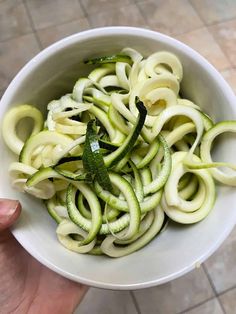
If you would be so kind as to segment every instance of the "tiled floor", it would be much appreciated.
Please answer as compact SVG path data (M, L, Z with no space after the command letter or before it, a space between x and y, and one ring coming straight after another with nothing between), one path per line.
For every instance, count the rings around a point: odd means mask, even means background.
M142 26L171 35L193 47L208 59L222 74L236 92L236 0L94 0L0 0L0 96L18 70L33 56L43 48L63 37L82 30L98 26L113 25L121 25ZM162 286L144 290L123 292L102 290L91 288L76 313L81 314L120 314L124 313L135 314L150 314L154 313L167 314L187 313L192 314L236 314L236 228L227 240L217 252L200 268L182 277Z

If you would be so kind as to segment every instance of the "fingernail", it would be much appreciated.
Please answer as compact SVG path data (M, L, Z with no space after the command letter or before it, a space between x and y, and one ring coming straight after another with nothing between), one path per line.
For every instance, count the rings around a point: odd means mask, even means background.
M21 210L21 206L19 201L15 200L4 199L0 199L0 223L1 227L0 228L3 229L8 227L12 225L16 220L20 214Z

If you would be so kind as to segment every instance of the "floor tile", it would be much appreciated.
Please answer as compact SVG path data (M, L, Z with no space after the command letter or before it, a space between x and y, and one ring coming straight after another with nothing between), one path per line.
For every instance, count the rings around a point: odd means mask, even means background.
M176 37L176 38L185 43L197 51L206 58L210 62L219 70L222 70L230 67L230 64L227 58L221 48L206 27L203 27L203 28L196 30L177 36Z
M236 17L236 1L234 0L190 0L190 1L198 13L204 21L206 24L210 24L218 22L227 20Z
M145 17L148 24L154 30L168 34L180 34L194 29L203 26L203 22L202 22L193 8L189 3L188 0L177 0L179 1L171 0L161 0L157 1L153 0L149 0L138 3L139 6L142 12Z
M236 288L233 289L223 294L219 297L220 299L226 314L235 314L236 310Z
M191 272L184 276L166 284L152 288L141 290L134 291L135 296L142 313L155 314L174 314L185 310L198 304L199 303L211 298L214 294L211 287L209 282L202 268L200 268Z
M130 6L122 7L109 11L109 14L105 11L95 14L88 15L88 18L92 27L107 26L123 25L130 26L146 26L146 23L139 10L136 5L128 5Z
M218 249L216 253L211 256L205 263L206 268L211 279L217 292L220 293L236 285L236 229L235 227L230 235L220 248Z
M85 18L81 18L81 19L71 22L42 29L37 31L38 35L38 36L43 47L45 47L62 38L81 31L89 28L89 24L87 19Z
M29 34L23 36L6 41L0 43L0 89L2 89L7 86L10 81L23 65L39 52L38 44L35 38L34 34Z
M236 66L236 57L235 59L236 51L236 19L234 19L234 20L217 24L213 26L209 27L209 29L212 33L220 45L222 49L228 57L232 65Z
M69 22L78 18L84 17L84 13L78 0L49 0L45 1L35 0L26 0L27 5L31 14L34 25L36 29L40 29L67 22Z
M229 69L227 70L221 72L221 73L225 79L229 84L233 90L236 95L236 69Z
M198 306L191 310L184 312L184 314L224 314L221 307L219 302L216 297L213 299L208 301Z
M0 3L0 41L26 34L27 33L32 32L29 19L23 3L21 2L23 1L15 0L6 0L1 2Z
M135 3L135 0L122 0L121 2L116 0L80 0L81 3L87 14L91 14L101 12L107 12L112 9L119 9L121 6L122 3L122 7Z
M126 291L115 291L90 288L90 289L80 305L74 314L138 314L135 308L130 292Z

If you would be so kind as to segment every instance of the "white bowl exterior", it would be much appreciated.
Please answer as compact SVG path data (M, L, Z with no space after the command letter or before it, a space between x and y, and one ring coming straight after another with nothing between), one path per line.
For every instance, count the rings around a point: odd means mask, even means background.
M42 204L30 196L20 194L10 187L7 169L10 161L14 158L1 140L0 147L2 165L0 169L0 196L19 199L23 206L23 213L19 221L13 228L13 234L26 250L43 264L64 276L73 280L97 287L115 289L137 289L157 285L173 279L189 271L202 262L217 249L232 229L236 221L236 191L230 187L218 187L218 196L213 210L205 220L197 224L189 226L182 226L172 223L170 227L143 249L126 257L116 259L100 256L80 255L66 250L58 243L55 232L56 225L48 215ZM86 31L66 38L51 46L40 53L24 67L10 84L1 101L0 110L1 118L9 107L22 103L33 103L45 111L48 101L71 90L76 79L88 71L81 61L89 57L114 53L127 46L135 48L146 56L159 50L167 50L176 54L184 66L184 77L181 87L185 96L199 104L203 109L217 120L236 118L235 95L219 73L200 55L182 43L162 34L143 29L126 27L110 27ZM216 151L217 159L233 160L236 152L232 149Z

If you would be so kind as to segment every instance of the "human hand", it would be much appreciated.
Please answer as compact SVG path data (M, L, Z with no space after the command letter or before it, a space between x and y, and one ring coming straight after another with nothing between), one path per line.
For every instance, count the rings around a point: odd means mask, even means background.
M27 253L15 239L8 229L19 217L21 210L21 206L18 201L5 199L0 199L0 276L1 280L0 289L0 313L37 314L55 314L68 314L73 312L84 296L88 288L82 284L78 284L64 278L48 269L42 265Z

